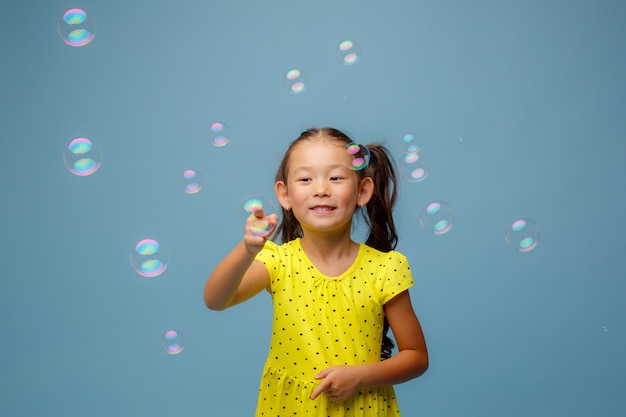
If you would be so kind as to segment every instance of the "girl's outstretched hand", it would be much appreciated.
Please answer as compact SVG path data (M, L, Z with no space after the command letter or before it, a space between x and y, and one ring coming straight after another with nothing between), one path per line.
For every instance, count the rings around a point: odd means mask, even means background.
M311 399L314 399L324 392L331 401L345 401L357 392L360 388L359 384L362 379L362 370L359 366L339 365L324 369L313 378L318 379L323 379L311 395Z
M253 212L246 221L245 232L243 240L247 250L252 254L258 253L263 247L268 237L275 227L278 221L278 216L275 214L271 214L266 217L264 211L262 208Z

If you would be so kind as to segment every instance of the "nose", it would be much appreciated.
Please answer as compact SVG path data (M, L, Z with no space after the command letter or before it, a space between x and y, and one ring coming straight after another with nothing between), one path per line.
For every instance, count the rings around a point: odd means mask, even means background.
M330 190L326 181L317 181L314 186L313 191L315 197L328 197L330 194Z

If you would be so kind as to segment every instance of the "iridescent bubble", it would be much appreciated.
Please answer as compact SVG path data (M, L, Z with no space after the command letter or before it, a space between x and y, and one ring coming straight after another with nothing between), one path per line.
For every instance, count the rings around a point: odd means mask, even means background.
M344 40L337 45L336 51L336 55L338 59L342 64L347 65L352 65L358 62L360 57L361 53L359 45L355 41L349 40Z
M251 214L259 210L263 209L265 217L272 213L276 213L276 205L270 200L263 197L255 196L244 199L241 203L239 211L241 215L240 216L244 222L246 221ZM250 227L250 230L253 235L262 236L266 236L271 233L275 226L263 218L253 221Z
M253 213L263 208L263 203L260 199L256 198L250 198L252 199L244 200L243 206L244 210L248 213Z
M402 154L413 154L418 153L421 149L421 140L413 134L409 133L404 135L399 143L400 151L401 149Z
M512 248L521 252L528 252L534 249L538 245L540 234L540 227L533 219L527 218L520 218L511 222L507 227L505 231L505 242Z
M227 124L220 122L213 122L209 127L208 134L209 138L214 146L219 147L225 146L230 140L231 136L230 128Z
M64 163L71 173L80 176L87 176L96 172L100 167L102 159L101 151L90 139L84 138L75 138L67 145L64 151Z
M367 146L359 144L352 142L354 143L347 144L345 148L352 157L352 159L350 168L354 170L361 170L367 167L369 163L370 157L370 152Z
M185 340L181 332L174 330L169 329L163 334L161 338L161 344L166 353L173 355L180 354L178 353L182 352L185 346Z
M455 215L454 209L447 202L440 200L429 203L426 207L424 207L420 214L420 223L424 229L436 235L441 235L447 233L452 227L454 223Z
M200 191L202 187L203 183L203 178L200 172L196 170L192 169L188 169L183 171L179 179L182 186L185 192L189 194L194 194Z
M130 260L133 267L138 274L149 278L156 277L164 272L168 266L169 256L166 250L162 248L158 241L151 239L143 239L137 243L131 252Z
M404 155L401 155L398 166L400 175L407 181L412 182L420 182L428 178L431 168L430 161L427 155L422 151L415 153L408 153Z
M292 94L300 94L304 92L308 86L308 76L302 69L294 68L287 71L283 79L283 82L287 90Z
M86 45L94 39L96 30L96 24L93 18L82 9L78 8L74 8L66 11L58 22L57 27L58 34L65 43L74 47L81 47Z

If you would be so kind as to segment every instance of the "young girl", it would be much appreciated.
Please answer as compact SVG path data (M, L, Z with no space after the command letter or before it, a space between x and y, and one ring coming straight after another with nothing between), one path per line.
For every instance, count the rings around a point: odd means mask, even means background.
M352 169L354 157L345 147L352 142L344 133L332 128L308 129L289 146L276 175L275 191L282 208L283 219L279 226L277 214L265 214L262 209L253 213L247 221L243 240L218 264L205 285L204 299L208 309L221 310L244 301L265 289L272 295L274 311L271 345L261 380L256 416L317 416L324 417L355 416L400 416L392 385L420 376L428 368L428 355L421 327L412 307L408 290L414 284L406 257L394 250L397 240L392 214L396 196L396 175L388 153L382 145L367 145L370 155L369 164L362 170ZM355 212L362 212L370 229L366 245L351 241L351 225ZM259 232L258 222L275 227L283 243L278 245ZM386 335L387 326L391 327L398 346L398 354L390 357L393 344Z

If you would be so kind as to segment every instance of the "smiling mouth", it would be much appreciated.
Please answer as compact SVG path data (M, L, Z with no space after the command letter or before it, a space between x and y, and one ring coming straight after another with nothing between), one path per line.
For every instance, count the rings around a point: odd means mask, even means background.
M329 213L336 209L334 208L336 207L326 206L314 206L309 209L317 213Z

